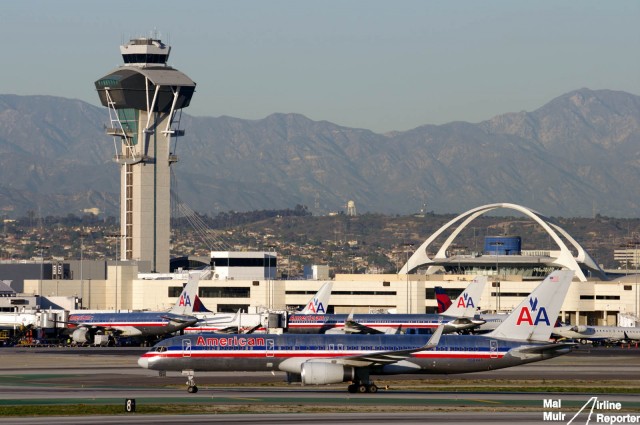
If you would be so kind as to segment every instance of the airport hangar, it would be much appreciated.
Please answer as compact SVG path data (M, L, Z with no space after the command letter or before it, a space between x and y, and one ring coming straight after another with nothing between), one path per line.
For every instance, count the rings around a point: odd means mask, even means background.
M615 325L622 323L637 323L640 295L638 275L607 275L569 234L540 213L515 204L501 203L482 206L465 212L443 226L426 240L408 260L398 274L339 274L335 276L329 310L336 313L369 312L426 313L437 309L433 290L435 286L443 286L453 298L477 275L488 275L489 283L485 289L479 307L489 311L510 311L554 269L573 269L576 274L562 309L561 317L570 324ZM239 309L253 313L267 308L281 310L304 305L328 278L327 266L317 268L313 278L306 280L277 280L277 252L211 252L212 272L208 278L200 281L199 295L206 307L212 311L233 312ZM24 294L41 294L45 297L73 297L81 300L81 308L93 310L164 310L174 304L187 277L187 262L173 273L140 273L146 265L133 261L110 262L106 263L106 272L102 278L66 279L25 279ZM497 237L485 241L484 253L471 256L448 256L448 249L457 235L477 217L501 207L522 213L538 223L559 246L555 251L521 251L511 246L514 237ZM449 231L449 236L434 256L428 256L432 243ZM206 265L207 258L200 261L191 261L191 265Z

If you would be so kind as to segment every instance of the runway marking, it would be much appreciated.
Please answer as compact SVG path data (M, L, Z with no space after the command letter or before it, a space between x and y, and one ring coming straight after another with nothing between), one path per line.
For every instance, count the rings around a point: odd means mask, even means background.
M235 400L239 400L256 401L264 401L264 399L260 398L255 398L237 397L233 397L230 399Z

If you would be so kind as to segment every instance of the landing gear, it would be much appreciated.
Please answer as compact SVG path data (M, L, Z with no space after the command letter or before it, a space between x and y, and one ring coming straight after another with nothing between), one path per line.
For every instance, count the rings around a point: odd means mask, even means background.
M349 393L378 393L378 387L370 379L369 372L367 368L357 368L355 372L355 378L352 382L347 388Z
M182 374L188 376L187 381L186 383L188 387L187 390L188 393L196 393L198 392L198 388L195 383L194 376L194 371L192 370L184 370L183 369Z
M351 393L377 393L378 391L378 387L373 383L365 384L361 382L357 382L357 383L350 384L348 387L348 392Z

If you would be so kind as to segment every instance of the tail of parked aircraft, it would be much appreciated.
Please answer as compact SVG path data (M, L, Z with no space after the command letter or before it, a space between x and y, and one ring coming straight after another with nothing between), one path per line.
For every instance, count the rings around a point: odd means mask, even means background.
M530 295L526 297L496 329L485 335L491 337L525 341L548 341L574 275L573 271L562 270L551 272L543 281Z
M207 270L203 273L199 271L197 272L190 272L188 280L184 287L182 292L175 305L170 309L170 313L181 315L191 315L194 311L194 306L196 302L199 281L201 276L207 272Z
M193 304L193 312L200 313L212 313L212 311L206 308L202 302L198 295L195 295L195 300Z
M445 292L443 288L439 286L434 287L435 293L435 297L437 302L438 308L438 313L441 314L443 313L451 306L452 302L449 296Z
M330 281L324 284L318 291L312 299L307 303L306 307L299 312L301 314L326 314L331 293L332 285L333 283Z
M473 317L479 304L482 293L487 280L487 276L477 276L457 298L446 310L443 315L454 317Z

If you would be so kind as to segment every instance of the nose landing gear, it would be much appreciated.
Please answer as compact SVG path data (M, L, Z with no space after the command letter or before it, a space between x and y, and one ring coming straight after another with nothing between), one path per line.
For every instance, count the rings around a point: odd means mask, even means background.
M196 393L198 392L198 388L195 383L194 376L194 371L192 370L184 370L183 369L182 374L188 376L186 384L188 386L187 391L189 393Z

